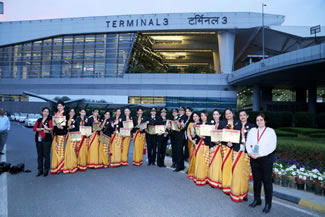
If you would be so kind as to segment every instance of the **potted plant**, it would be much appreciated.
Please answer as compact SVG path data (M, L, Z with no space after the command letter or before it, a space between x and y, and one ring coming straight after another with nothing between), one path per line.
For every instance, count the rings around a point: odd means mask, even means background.
M297 166L293 165L292 166L286 169L286 170L288 177L288 186L291 188L295 188L296 186L296 178L297 174L296 167Z
M274 182L274 184L280 185L280 177L278 173L279 173L279 169L276 167L274 167L273 170L272 175Z
M314 193L317 195L322 195L323 182L323 178L322 176L318 176L314 183Z
M306 177L302 175L298 175L300 176L296 177L296 182L298 191L299 190L304 190L305 187Z
M285 173L282 175L281 176L281 185L284 187L288 187L289 181L288 175Z

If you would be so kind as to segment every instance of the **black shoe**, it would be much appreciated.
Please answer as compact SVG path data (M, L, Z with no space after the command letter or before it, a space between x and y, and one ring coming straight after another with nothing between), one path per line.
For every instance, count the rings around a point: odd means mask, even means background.
M152 163L153 166L155 166L155 163Z
M174 172L178 172L184 170L186 168L176 168L174 171Z
M0 155L4 155L4 153L2 152L0 152Z
M43 175L44 177L48 176L48 171L46 171Z
M272 205L270 204L266 204L262 212L267 213L269 213L271 209Z
M152 163L148 163L147 166L150 166L151 164Z
M248 198L247 197L242 200L244 201L248 201Z
M161 167L166 167L166 165L164 164L162 165L159 166Z
M261 205L261 200L255 200L250 204L249 205L249 206L254 208L255 207L258 205Z
M37 177L41 176L43 174L42 170L41 172L40 170L36 176Z
M176 168L176 164L174 162L171 167L174 168Z

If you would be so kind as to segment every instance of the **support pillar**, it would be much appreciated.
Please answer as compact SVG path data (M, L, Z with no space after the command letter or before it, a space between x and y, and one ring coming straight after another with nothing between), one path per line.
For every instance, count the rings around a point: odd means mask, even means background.
M235 36L235 33L228 31L224 31L226 32L218 32L218 43L220 62L220 67L221 73L225 73L228 74L232 72L233 71L234 57Z
M253 111L259 111L260 109L260 87L258 85L254 85L253 90Z

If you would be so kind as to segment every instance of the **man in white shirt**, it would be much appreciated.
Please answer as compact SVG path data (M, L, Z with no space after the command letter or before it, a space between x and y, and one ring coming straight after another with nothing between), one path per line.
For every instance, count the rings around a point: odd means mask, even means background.
M8 135L9 129L10 131L10 122L8 118L5 114L5 110L2 108L0 108L0 155L1 155L5 154L1 151L3 151L3 148L6 143Z

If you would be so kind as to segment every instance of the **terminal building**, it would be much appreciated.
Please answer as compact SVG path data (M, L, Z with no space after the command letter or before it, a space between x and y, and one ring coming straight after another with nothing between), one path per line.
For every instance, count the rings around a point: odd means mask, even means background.
M279 15L243 12L210 13L178 13L88 17L4 22L0 22L0 103L21 102L34 102L40 99L26 96L22 92L27 91L49 98L66 96L72 99L83 99L112 104L143 104L164 106L171 108L181 105L201 109L245 108L249 110L286 111L325 111L324 101L325 97L325 31L318 33L316 38L310 34L310 27L302 26L282 26L285 16ZM262 51L264 31L264 56ZM262 25L262 17L264 21L264 29Z

